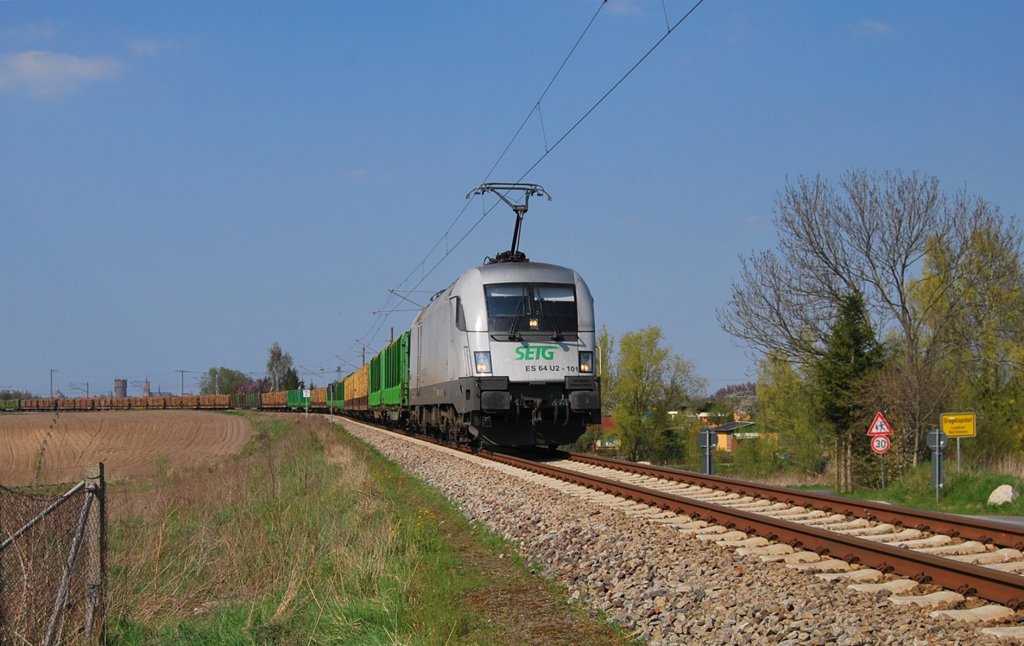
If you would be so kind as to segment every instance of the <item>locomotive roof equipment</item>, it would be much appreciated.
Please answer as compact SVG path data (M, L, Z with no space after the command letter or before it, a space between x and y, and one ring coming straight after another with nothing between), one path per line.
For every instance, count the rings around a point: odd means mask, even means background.
M523 218L528 209L530 195L537 195L552 200L551 196L540 185L525 183L485 183L480 185L467 194L467 199L475 195L482 195L487 192L493 192L516 213L516 221L510 250L498 253L493 259L489 258L485 260L486 264L508 262L528 262L528 258L523 253L518 251L519 240ZM508 199L507 194L512 191L523 191L523 203L519 204Z

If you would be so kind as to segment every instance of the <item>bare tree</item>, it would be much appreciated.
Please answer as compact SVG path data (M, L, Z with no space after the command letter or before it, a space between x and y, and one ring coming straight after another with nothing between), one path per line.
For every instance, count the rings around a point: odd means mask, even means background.
M270 382L274 390L288 390L298 388L300 383L297 372L293 366L293 360L290 354L282 350L279 343L275 341L270 349L267 364L267 378Z
M786 185L776 204L776 222L779 238L778 249L741 259L741 276L733 285L729 305L716 313L724 329L758 351L780 351L799 364L808 365L822 356L842 295L854 292L862 293L875 330L895 346L902 392L898 414L913 444L913 460L921 454L923 434L936 422L942 401L953 385L949 374L941 369L944 358L961 339L944 329L948 321L935 313L964 306L971 296L962 289L973 234L981 229L1014 230L988 202L961 192L949 197L941 193L937 178L895 171L878 174L853 169L844 174L836 188L820 177L799 179ZM925 255L934 242L941 241L945 254L944 272L921 277ZM921 288L922 281L933 281L927 290Z

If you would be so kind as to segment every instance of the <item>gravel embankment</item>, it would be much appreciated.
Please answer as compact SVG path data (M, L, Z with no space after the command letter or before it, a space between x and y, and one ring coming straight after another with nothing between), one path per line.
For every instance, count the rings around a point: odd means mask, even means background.
M412 475L442 491L471 519L482 523L518 545L526 557L542 564L548 574L567 587L571 595L651 644L983 644L995 641L980 634L975 626L927 617L930 609L891 606L882 596L849 591L844 584L823 581L810 574L798 573L778 563L762 563L757 557L739 556L731 549L683 537L679 530L539 484L535 478L523 479L480 459L345 423L350 432L373 445Z

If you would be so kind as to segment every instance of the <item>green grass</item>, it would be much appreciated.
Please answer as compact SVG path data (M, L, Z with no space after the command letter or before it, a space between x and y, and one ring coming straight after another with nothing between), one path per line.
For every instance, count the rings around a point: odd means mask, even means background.
M931 463L927 462L919 465L894 482L887 482L886 489L860 489L844 496L868 500L882 500L897 505L951 513L981 515L1024 515L1024 496L1019 497L1015 502L999 506L986 505L990 493L1000 485L1010 484L1020 492L1024 491L1024 483L1018 478L1009 475L978 471L955 472L950 470L948 460L940 500L936 504L936 493L931 481Z
M509 614L536 601L536 616L567 611L562 592L550 582L531 575L516 558L498 559L514 551L480 526L468 523L440 494L412 479L371 449L316 417L306 420L254 415L254 437L238 459L218 469L169 477L111 500L107 644L521 644L530 619ZM626 643L610 629L593 623L582 643ZM575 644L564 624L544 642ZM586 620L577 609L569 622Z

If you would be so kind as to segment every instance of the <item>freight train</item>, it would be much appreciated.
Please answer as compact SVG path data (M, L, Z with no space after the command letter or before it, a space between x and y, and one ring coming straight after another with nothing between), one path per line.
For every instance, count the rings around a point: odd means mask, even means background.
M475 191L494 191L516 211L517 221L511 249L462 274L446 289L437 293L415 318L411 327L355 372L324 388L299 391L181 397L43 399L14 401L13 410L77 410L139 408L245 408L339 413L397 426L452 442L504 446L554 446L575 442L588 425L600 422L600 386L595 367L595 321L592 295L585 281L572 268L531 262L517 249L520 227L530 195L546 195L537 185L487 184ZM510 189L526 191L526 204L513 204L505 197ZM11 402L3 402L0 408L12 409Z

